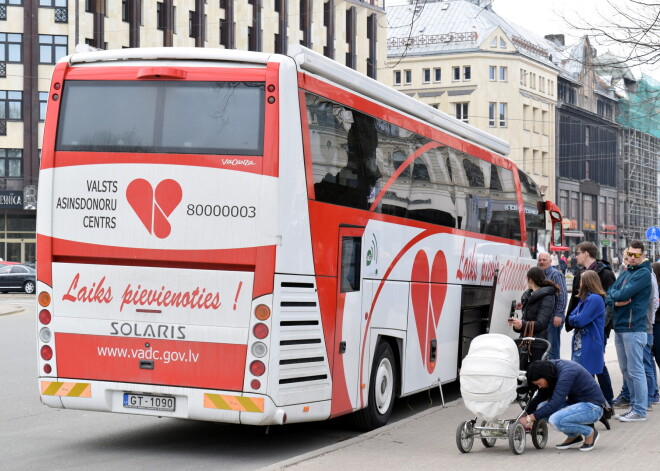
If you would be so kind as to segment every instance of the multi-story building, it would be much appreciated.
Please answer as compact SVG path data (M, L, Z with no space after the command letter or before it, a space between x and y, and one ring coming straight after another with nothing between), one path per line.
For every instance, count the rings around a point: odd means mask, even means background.
M564 230L567 245L572 248L582 241L590 241L601 247L602 257L608 260L621 249L617 227L617 188L619 149L618 142L619 126L615 121L617 102L614 90L606 79L597 74L594 65L595 50L586 36L570 47L565 47L563 34L546 37L554 42L562 55L558 88L556 143L557 153L557 165L556 169L558 202L564 218Z
M286 53L288 44L299 43L376 79L386 63L386 35L380 26L385 24L384 0L210 0L0 0L0 141L0 258L17 261L33 261L35 257L35 212L38 195L38 168L44 117L51 74L58 59L73 52L78 43L102 49L173 46L210 47Z
M497 4L489 0L453 0L437 1L429 0L408 5L387 6L388 34L388 71L380 74L380 80L405 93L509 142L510 146L510 158L533 177L548 199L556 200L555 183L555 116L557 81L559 74L556 53L548 41L510 23L496 14Z

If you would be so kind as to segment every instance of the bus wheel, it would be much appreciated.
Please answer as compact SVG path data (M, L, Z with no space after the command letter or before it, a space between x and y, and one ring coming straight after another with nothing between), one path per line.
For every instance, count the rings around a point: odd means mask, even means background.
M371 430L382 426L386 424L391 416L396 390L397 368L392 349L389 343L382 341L377 347L374 356L369 387L368 403L366 407L355 414L355 422L358 427L364 430Z

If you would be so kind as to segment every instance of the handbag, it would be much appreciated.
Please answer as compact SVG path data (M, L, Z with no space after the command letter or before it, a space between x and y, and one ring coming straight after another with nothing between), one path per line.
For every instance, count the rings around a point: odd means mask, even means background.
M523 340L520 344L519 349L521 356L527 355L527 361L531 360L532 354L532 340ZM525 328L522 337L534 337L534 327L535 321L526 321Z

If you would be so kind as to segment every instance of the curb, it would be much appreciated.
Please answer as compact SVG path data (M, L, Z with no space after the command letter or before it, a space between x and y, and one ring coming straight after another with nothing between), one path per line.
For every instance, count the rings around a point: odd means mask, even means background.
M6 311L0 311L0 316L4 316L9 315L20 313L25 311L25 309L23 308L18 308L18 309Z
M433 407L412 416L365 433L338 443L331 445L275 463L263 468L260 468L256 471L276 471L281 470L302 462L360 443L405 426L412 422L419 420L429 415L441 412L445 409L463 404L460 398L442 405Z

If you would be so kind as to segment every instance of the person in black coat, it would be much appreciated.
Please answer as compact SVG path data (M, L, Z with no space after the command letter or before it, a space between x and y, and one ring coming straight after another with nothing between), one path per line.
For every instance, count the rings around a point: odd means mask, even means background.
M560 290L559 286L545 277L544 269L534 267L527 271L527 281L529 289L524 292L521 299L522 315L520 319L509 317L508 321L515 331L520 333L520 337L531 336L537 338L548 339L548 325L554 311L555 296ZM531 345L531 358L526 359L521 358L522 370L528 361L540 360L546 349L546 345L538 342Z

